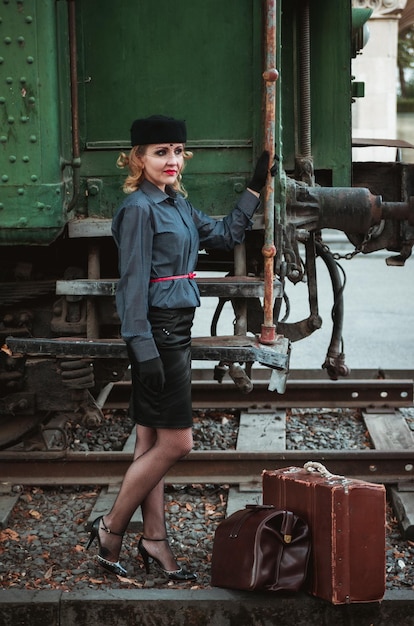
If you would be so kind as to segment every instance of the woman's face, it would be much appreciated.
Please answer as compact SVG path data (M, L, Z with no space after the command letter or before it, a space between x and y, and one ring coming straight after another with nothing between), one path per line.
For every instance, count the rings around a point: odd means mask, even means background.
M180 143L174 144L165 143L167 144L150 144L146 146L145 152L141 157L142 164L145 178L163 191L165 191L165 186L174 184L183 167L184 161L184 145Z

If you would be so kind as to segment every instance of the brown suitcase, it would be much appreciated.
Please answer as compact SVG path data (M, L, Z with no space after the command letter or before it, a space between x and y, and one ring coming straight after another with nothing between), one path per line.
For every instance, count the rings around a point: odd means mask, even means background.
M385 542L386 508L385 486L331 474L324 466L318 463L307 463L303 468L293 467L263 472L263 504L290 510L304 519L310 527L312 548L310 565L309 592L334 604L380 601L385 593L385 561L386 551Z

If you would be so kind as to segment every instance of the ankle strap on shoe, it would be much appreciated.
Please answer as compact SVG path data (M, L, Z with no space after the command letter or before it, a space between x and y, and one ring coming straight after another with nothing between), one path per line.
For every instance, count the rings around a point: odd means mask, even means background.
M109 534L113 534L116 536L118 536L123 537L124 533L117 533L113 531L109 528L106 525L103 519L103 517L101 517L102 528L105 532Z
M150 538L143 536L142 535L142 540L149 541L159 542L162 541L168 541L168 537L160 538Z

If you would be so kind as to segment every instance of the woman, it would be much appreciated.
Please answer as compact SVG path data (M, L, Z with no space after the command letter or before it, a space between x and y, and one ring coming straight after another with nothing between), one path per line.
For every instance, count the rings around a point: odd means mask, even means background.
M117 162L121 167L128 166L130 173L124 184L124 191L129 194L118 210L113 220L112 233L118 248L120 276L116 297L122 336L126 343L131 365L132 389L130 413L137 425L134 459L126 473L117 498L110 512L96 519L91 530L88 548L96 537L99 545L98 563L107 571L121 575L127 574L119 561L122 537L136 508L141 505L143 521L143 535L137 545L148 574L150 561L156 561L169 579L179 581L195 580L197 575L178 566L168 543L165 519L164 494L164 475L178 461L192 450L191 361L190 334L195 308L200 305L199 291L194 278L198 250L205 247L228 249L243 241L246 228L251 227L251 218L259 203L259 194L266 181L269 165L269 154L265 151L260 158L250 184L231 213L220 222L197 210L188 202L180 179L185 161L193 155L185 151L186 123L163 115L134 120L131 129L131 150L129 157L122 153Z

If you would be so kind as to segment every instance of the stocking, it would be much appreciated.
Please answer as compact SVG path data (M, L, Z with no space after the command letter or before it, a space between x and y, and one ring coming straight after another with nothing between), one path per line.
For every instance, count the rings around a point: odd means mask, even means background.
M121 533L125 531L134 512L141 504L144 523L144 537L159 539L166 537L164 505L164 476L175 463L191 451L193 442L191 428L183 429L154 429L138 426L134 460L128 469L126 473L116 500L110 512L104 519L106 526L116 533ZM165 569L177 569L167 542L146 542L146 546L151 555L156 557L162 562ZM101 544L105 547L108 560L118 561L122 538L100 531Z

